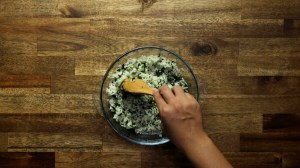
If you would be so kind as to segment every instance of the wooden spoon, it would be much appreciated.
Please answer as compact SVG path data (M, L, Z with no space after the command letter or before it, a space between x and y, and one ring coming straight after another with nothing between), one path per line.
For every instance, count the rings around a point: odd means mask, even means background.
M143 80L137 78L133 80L129 79L124 80L123 84L122 85L125 91L126 90L128 92L138 94L146 94L153 95L153 88L149 87Z

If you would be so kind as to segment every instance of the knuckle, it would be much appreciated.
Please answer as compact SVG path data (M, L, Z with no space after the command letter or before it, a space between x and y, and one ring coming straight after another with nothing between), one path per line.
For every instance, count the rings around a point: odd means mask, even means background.
M162 107L161 110L162 113L168 113L169 112L169 108L167 107Z
M176 103L174 103L173 106L176 110L182 110L182 104Z
M172 88L180 90L182 88L178 85L176 85Z
M165 85L160 88L161 92L165 92L165 91L169 90L168 86Z

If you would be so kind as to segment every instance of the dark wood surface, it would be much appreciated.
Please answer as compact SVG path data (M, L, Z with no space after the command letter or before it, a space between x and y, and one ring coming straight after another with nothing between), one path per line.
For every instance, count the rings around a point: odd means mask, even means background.
M300 9L300 0L282 0L213 0L209 1L199 0L125 0L121 1L115 0L36 0L32 1L14 0L0 0L0 167L116 167L135 167L139 168L166 167L193 167L186 157L171 143L154 147L139 146L125 141L112 130L100 114L98 95L99 86L103 76L110 63L121 54L133 48L146 45L157 45L177 52L190 64L200 80L204 127L216 144L234 166L244 168L256 167L285 168L300 167Z

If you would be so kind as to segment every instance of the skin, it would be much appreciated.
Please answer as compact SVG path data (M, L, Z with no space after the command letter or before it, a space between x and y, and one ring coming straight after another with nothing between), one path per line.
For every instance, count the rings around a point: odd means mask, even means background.
M154 90L153 94L161 116L164 131L175 145L185 153L186 155L195 166L201 168L216 168L220 167L225 168L233 167L230 164L208 136L203 128L202 123L202 118L200 106L196 99L191 95L189 93L185 93L180 86L176 86L171 90L168 86L163 86L158 90Z

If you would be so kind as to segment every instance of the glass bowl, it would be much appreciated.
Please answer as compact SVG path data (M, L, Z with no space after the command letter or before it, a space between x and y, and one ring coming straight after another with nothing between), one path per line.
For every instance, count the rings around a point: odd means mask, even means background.
M170 60L174 60L180 70L182 76L190 85L188 92L194 96L198 101L199 97L198 84L196 77L191 68L179 55L173 52L166 49L154 46L145 46L130 50L125 53L116 59L109 67L103 79L100 92L100 100L103 114L105 118L110 125L119 135L127 140L137 144L146 145L156 145L163 144L169 142L169 138L163 134L162 136L159 134L135 134L134 130L130 130L126 129L113 119L114 114L109 111L109 98L106 92L106 87L107 89L111 81L110 76L114 73L119 66L127 62L128 58L138 58L144 55L148 56L149 55L160 55Z

